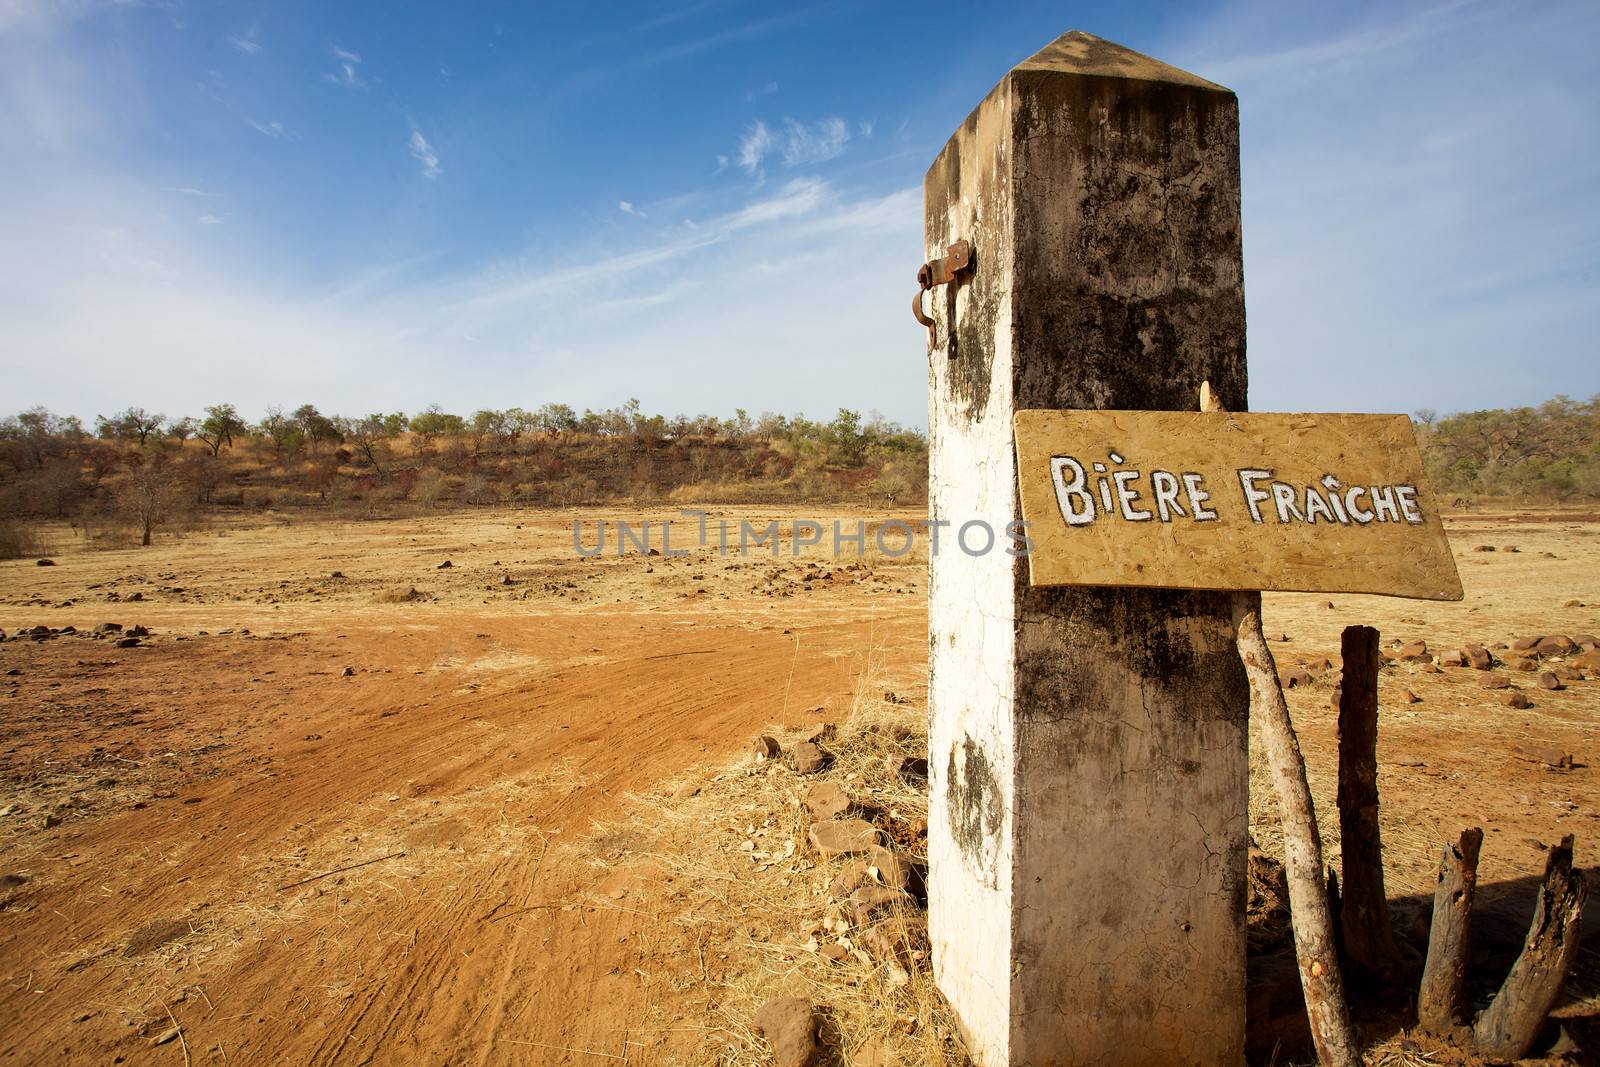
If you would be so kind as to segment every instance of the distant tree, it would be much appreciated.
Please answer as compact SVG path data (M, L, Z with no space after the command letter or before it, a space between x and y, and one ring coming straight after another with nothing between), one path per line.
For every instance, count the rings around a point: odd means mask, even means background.
M304 440L309 444L312 455L317 456L320 443L338 441L339 433L333 421L320 413L314 405L304 404L295 410L290 416L298 427Z
M141 448L146 445L151 435L158 434L167 417L161 414L148 412L141 407L130 407L109 417L97 416L95 421L96 435L102 439L136 441Z
M198 425L195 419L186 416L172 421L167 425L167 433L181 445L188 439L195 435Z
M380 478L386 475L385 466L389 463L388 418L381 414L372 414L360 419L339 419L339 427L345 441L350 445L359 461L371 467Z
M240 418L233 404L222 404L206 407L206 417L195 433L210 447L213 456L218 456L223 445L233 448L235 435L242 435L248 431L247 424Z
M280 461L287 456L297 451L303 438L303 432L300 424L293 416L287 415L277 406L269 406L258 426L259 433L271 442L276 456Z
M549 435L556 435L572 432L578 429L579 421L573 409L568 405L561 403L546 403L539 408L536 416L540 430Z
M20 472L25 465L38 469L43 467L45 460L64 451L66 444L82 436L82 428L77 419L69 417L57 417L43 407L35 407L0 421L0 440L9 446L5 451L7 460Z
M409 426L410 430L430 441L438 436L454 436L464 433L466 428L465 420L460 416L444 412L438 404L431 405L422 412L412 417Z
M831 459L835 462L853 465L860 461L864 444L859 413L840 407L835 418L826 427L824 437Z
M117 509L132 519L141 536L141 546L151 545L153 529L168 520L181 505L181 490L177 480L159 464L151 462L136 466L125 475L116 490L115 499Z
M409 418L402 412L395 412L382 416L382 429L385 436L394 437L406 432L409 426Z

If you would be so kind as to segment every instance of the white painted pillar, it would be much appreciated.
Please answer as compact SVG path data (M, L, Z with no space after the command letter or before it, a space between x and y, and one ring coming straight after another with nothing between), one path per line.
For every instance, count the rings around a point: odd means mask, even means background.
M927 295L940 343L930 356L931 517L948 522L930 566L930 922L938 982L956 1009L979 1064L1231 1065L1243 1062L1248 695L1223 596L1158 590L1029 588L1025 561L996 551L969 556L957 542L962 524L980 519L1000 533L1019 514L1011 421L1019 408L1194 409L1201 381L1209 380L1228 409L1246 409L1236 98L1228 90L1108 42L1074 31L1009 72L953 135L925 178L925 244L931 260L960 238L974 246L972 273ZM986 539L974 528L966 543L976 549Z

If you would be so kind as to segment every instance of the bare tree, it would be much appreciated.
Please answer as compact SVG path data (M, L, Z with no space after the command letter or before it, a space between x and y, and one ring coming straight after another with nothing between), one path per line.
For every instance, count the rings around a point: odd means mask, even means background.
M151 545L153 529L173 517L181 505L182 495L179 482L157 463L145 463L130 470L117 487L115 498L117 509L132 520L141 533L141 546Z

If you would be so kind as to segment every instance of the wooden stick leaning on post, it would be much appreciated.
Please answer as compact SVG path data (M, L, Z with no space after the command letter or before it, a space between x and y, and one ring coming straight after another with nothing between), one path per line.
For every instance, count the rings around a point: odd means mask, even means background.
M1360 1067L1343 990L1324 880L1322 850L1303 760L1272 655L1262 629L1259 592L1233 594L1232 612L1236 641L1252 692L1251 719L1257 722L1277 794L1285 839L1285 864L1299 968L1310 1027L1320 1063L1326 1067ZM1200 410L1216 412L1224 410L1206 381L1200 389Z

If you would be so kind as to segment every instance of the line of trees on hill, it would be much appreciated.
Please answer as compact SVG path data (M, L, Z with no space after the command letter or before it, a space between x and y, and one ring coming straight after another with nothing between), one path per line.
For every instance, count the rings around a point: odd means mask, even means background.
M1600 500L1600 398L1600 394L1582 402L1561 395L1539 406L1466 412L1441 418L1427 409L1414 415L1429 477L1437 494L1446 497L1567 503Z
M161 527L178 527L225 509L310 509L369 517L451 506L828 501L914 503L926 498L926 437L878 416L842 409L829 421L737 410L732 418L650 414L634 399L620 407L579 413L566 404L453 414L435 405L415 414L326 415L309 403L289 411L274 407L252 424L231 403L207 407L201 416L172 417L136 406L95 418L91 431L77 418L34 408L0 420L0 558L35 554L42 546L30 531L42 520L69 520L100 538L145 542Z

